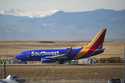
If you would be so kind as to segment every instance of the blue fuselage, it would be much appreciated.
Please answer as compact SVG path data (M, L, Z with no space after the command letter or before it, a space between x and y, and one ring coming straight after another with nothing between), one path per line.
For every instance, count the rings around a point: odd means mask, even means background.
M63 58L63 60L68 60L75 59L75 58L79 52L80 52L81 48L75 48L71 49L69 48L65 48L63 49L53 49L49 50L51 49L41 50L33 50L25 51L17 55L16 58L23 61L41 61L42 60L44 62L53 62L57 61L58 58L58 60Z
M53 49L37 50L33 50L25 51L21 53L16 56L17 59L25 62L28 61L40 61L44 63L49 63L58 61L59 63L63 63L68 60L74 60L83 58L87 58L93 56L104 52L103 44L105 36L107 30L105 27L102 31L98 32L95 36L87 45L83 46L80 47L82 48L71 48L57 49Z

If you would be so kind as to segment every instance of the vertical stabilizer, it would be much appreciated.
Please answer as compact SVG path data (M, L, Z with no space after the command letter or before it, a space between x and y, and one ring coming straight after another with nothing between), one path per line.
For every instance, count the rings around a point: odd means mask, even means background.
M105 36L107 29L105 28L103 29L101 30L103 31L98 32L95 36L86 46L82 47L81 51L80 52L77 57L77 59L88 56L91 54L93 53L91 52L93 52L97 49L102 49Z
M107 29L105 28L100 32L98 32L94 38L89 42L91 43L88 43L87 47L94 50L98 48L102 48L103 46L103 44L105 36Z

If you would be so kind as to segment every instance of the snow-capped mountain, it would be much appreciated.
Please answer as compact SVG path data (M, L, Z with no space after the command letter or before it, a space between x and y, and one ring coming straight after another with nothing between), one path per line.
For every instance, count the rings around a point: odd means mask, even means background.
M22 16L35 17L42 17L51 15L59 11L60 10L47 10L49 11L41 10L27 10L15 9L12 9L8 10L0 10L0 15L9 15L18 16Z
M22 11L11 11L12 13L8 15L8 14L4 12L4 13L0 15L0 40L90 40L92 36L101 29L103 25L105 25L109 28L108 29L107 39L112 40L125 40L125 10L117 11L113 10L101 9L99 10L97 10L85 12L73 12L55 11L52 12L52 11L47 14L43 14L46 15L46 16L34 18L29 18L29 16L26 16L20 15L17 13L22 12ZM26 14L23 10L23 15L25 13L25 15L27 15ZM13 13L15 14L16 12L16 16L14 15L13 14ZM34 13L33 15L35 15Z

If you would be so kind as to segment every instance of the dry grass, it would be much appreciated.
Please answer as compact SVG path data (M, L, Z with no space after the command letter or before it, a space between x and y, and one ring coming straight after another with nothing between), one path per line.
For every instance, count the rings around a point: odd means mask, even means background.
M106 79L119 78L123 78L124 72L124 65L122 64L116 64L110 65L112 64L108 64L106 65L8 65L7 68L7 72L8 74L12 74L23 77L27 79L38 80L57 80L61 79L70 80L74 80L91 79Z

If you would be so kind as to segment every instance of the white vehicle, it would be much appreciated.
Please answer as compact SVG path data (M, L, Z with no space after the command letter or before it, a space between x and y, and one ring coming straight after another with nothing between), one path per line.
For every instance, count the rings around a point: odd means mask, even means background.
M4 79L0 80L0 83L24 83L26 81L22 79L20 80L15 76L9 75Z

